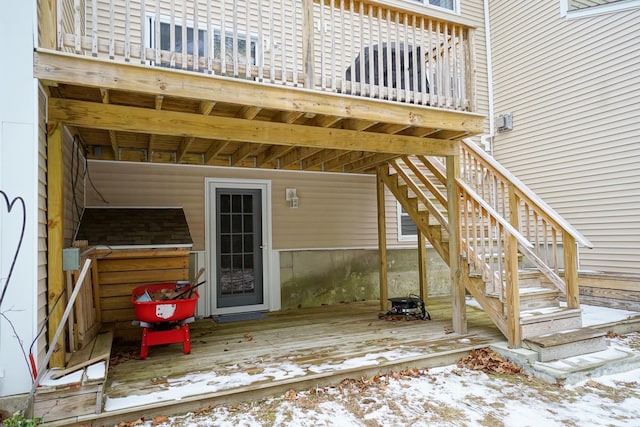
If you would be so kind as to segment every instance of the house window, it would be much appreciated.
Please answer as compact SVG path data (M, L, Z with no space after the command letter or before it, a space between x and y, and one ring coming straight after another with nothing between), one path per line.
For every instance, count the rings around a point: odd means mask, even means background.
M171 33L170 31L171 27L169 23L161 22L160 25L160 46L161 50L174 51L181 54L183 50L182 29L182 25L174 25L175 49L172 49L171 42ZM187 37L187 49L186 53L190 55L194 53L194 27L187 27L186 33ZM205 50L206 30L198 30L198 55L201 57L205 56Z
M178 22L174 24L174 46L172 46L171 39L171 25L168 18L163 17L159 24L159 28L156 30L156 21L155 17L151 15L147 15L145 29L144 27L146 47L153 49L159 48L164 51L172 51L183 54L183 45L186 45L186 55L194 55L194 26L187 24L186 33L186 44L183 40L183 30L182 23ZM197 52L199 57L205 57L207 54L207 31L204 29L198 29L197 38L198 50ZM159 34L155 33L159 29ZM154 61L149 61L150 65ZM190 65L188 69L193 69ZM165 64L162 66L169 66Z
M640 0L560 0L560 6L561 16L566 17L570 19L575 18L587 17L597 15L609 13L636 8L640 8Z
M459 9L459 0L408 0L410 1L419 3L424 5L424 6L442 9L458 13Z
M248 58L251 65L257 65L260 60L259 41L255 34L247 37L246 33L235 31L236 45L234 50L234 31L225 31L224 52L227 63L233 63L234 51L239 64L247 64L247 40L249 44ZM164 51L174 51L178 53L183 53L183 45L186 45L186 54L193 55L194 51L194 28L193 24L187 26L186 33L186 43L182 43L183 33L182 23L174 23L174 40L175 46L171 46L171 24L163 16L159 28L159 48ZM158 46L154 16L147 16L147 24L145 30L145 38L147 47L154 49ZM204 57L210 55L207 31L203 29L198 29L198 57ZM222 56L221 35L221 30L218 28L213 30L213 38L212 42L214 59L221 60Z
M398 210L398 241L417 241L417 226L403 207L399 203L397 204Z
M240 64L246 64L247 60L247 37L246 33L237 33L236 40L236 55ZM225 31L225 41L224 45L225 55L225 60L228 62L233 62L234 50L234 43L233 32ZM251 65L258 65L258 37L253 35L249 37L249 48L248 57ZM214 29L214 36L213 44L214 48L214 59L222 60L221 31L218 29Z

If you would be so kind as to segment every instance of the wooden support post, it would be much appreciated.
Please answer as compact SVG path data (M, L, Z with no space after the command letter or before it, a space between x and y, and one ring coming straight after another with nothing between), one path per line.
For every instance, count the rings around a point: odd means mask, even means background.
M63 205L64 201L63 192L63 131L61 123L48 123L48 178L47 193L48 241L48 305L50 311L55 302L65 289L65 276L63 271L62 258L64 240L63 219ZM53 342L54 334L60 324L66 300L62 299L50 314L48 327L49 345L56 347L50 360L50 367L63 367L65 363L65 337L62 333L58 342Z
M511 348L520 348L522 345L522 338L520 322L520 297L518 275L518 245L516 237L507 232L505 237L506 253L506 292L505 299L507 306L507 328L508 334L507 339ZM509 220L511 225L517 230L519 229L519 202L512 183L508 186L509 202Z
M466 67L465 72L466 98L468 111L477 112L476 99L476 83L477 79L476 64L476 30L472 28L467 28L467 39L468 49L466 49Z
M39 47L50 49L57 49L57 0L38 0L38 19Z
M388 174L388 166L381 166L377 168L377 178L376 182L377 196L377 208L378 232L379 254L379 271L380 293L380 305L382 311L386 311L388 304L388 288L387 255L385 201L384 183L382 178L382 174Z
M564 259L563 257L564 266L566 289L567 308L580 308L579 296L578 275L577 250L576 240L568 232L563 231L563 249Z
M100 296L99 275L99 271L98 269L99 265L99 261L97 257L94 257L92 260L91 279L94 304L95 314L95 318L97 323L101 323L102 321L101 301Z
M427 304L428 292L427 269L427 255L426 240L424 235L418 227L417 235L418 247L418 270L419 274L420 294L421 299Z
M314 0L302 0L303 8L303 40L302 38L303 48L304 74L304 86L307 88L314 88L314 33L313 10Z
M463 334L467 332L466 304L465 299L465 290L464 283L461 277L460 260L460 250L459 246L460 238L460 225L459 198L456 181L459 176L459 155L452 155L446 157L447 189L447 199L449 230L449 261L451 285L452 307L452 327L455 333Z

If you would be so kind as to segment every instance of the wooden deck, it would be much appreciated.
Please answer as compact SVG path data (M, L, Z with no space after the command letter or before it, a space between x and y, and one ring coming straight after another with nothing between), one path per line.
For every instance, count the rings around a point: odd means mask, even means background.
M129 360L110 367L104 394L105 398L103 414L58 420L55 424L74 424L112 425L122 421L192 411L206 406L244 400L252 400L285 392L290 389L303 390L322 384L336 383L345 378L359 378L381 372L409 367L434 367L453 363L473 349L505 339L483 312L471 307L467 310L469 328L468 335L451 334L451 314L449 298L439 298L426 304L432 320L392 321L378 319L379 302L365 302L303 309L268 315L265 319L228 323L216 323L211 319L199 320L192 325L191 335L192 353L183 355L181 343L151 347L147 360Z

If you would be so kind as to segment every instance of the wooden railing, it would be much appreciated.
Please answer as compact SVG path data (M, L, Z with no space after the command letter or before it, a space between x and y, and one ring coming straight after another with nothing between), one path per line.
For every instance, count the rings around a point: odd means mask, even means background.
M57 8L56 37L57 49L81 55L88 55L114 60L252 80L265 83L304 87L310 89L467 111L474 111L472 71L474 67L473 48L473 28L365 0L222 0L214 2L202 0L45 0ZM41 32L50 26L40 22Z
M473 141L465 140L461 143L460 168L460 179L495 211L523 236L530 244L526 245L519 241L517 249L531 265L537 267L566 297L568 306L576 309L579 305L577 283L577 245L592 247L591 242L587 239L522 183L496 161L481 150ZM474 236L479 241L492 238L491 234L495 228L489 222L489 226L479 227L480 233L484 232L488 235ZM469 220L472 230L475 216L471 216ZM499 272L504 269L497 265ZM469 239L470 244L475 240Z
M420 207L411 206L409 201L422 205L449 236L458 235L460 255L466 257L470 273L475 273L482 276L481 296L475 284L469 282L470 290L487 304L484 308L509 339L509 344L519 347L521 342L519 272L520 268L527 263L539 271L564 294L569 308L579 308L577 277L577 244L591 248L591 243L537 196L503 167L468 139L461 142L460 175L455 181L456 195L459 199L460 218L457 233L450 229L451 225L443 213L449 204L438 187L446 185L447 174L444 159L424 156L402 157L402 163L395 161L389 163L415 199L411 199L398 192L396 196L415 221L420 220ZM502 301L499 308L483 296L495 297ZM419 228L425 224L416 223Z

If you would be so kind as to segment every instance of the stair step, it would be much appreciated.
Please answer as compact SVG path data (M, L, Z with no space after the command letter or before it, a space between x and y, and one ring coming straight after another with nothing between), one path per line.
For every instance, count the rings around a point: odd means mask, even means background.
M574 330L562 331L556 333L539 336L529 337L523 340L523 345L538 353L538 361L543 362L547 362L564 358L571 357L604 350L609 346L606 340L606 332L599 330L586 327Z
M68 373L60 379L52 380L57 370L51 370L45 375L38 388L34 400L34 414L40 418L46 423L68 417L67 411L71 404L75 407L75 413L84 415L99 414L102 410L103 396L108 370L108 366L113 340L113 331L107 330L100 333L87 343L85 347L72 355L67 369L58 373Z
M520 309L525 311L545 308L548 307L558 307L559 303L559 298L560 292L555 289L540 287L520 287Z
M520 316L521 335L523 339L531 337L554 333L560 331L572 329L577 329L582 327L582 322L581 309L571 309L564 307L546 307L535 309L521 311Z

